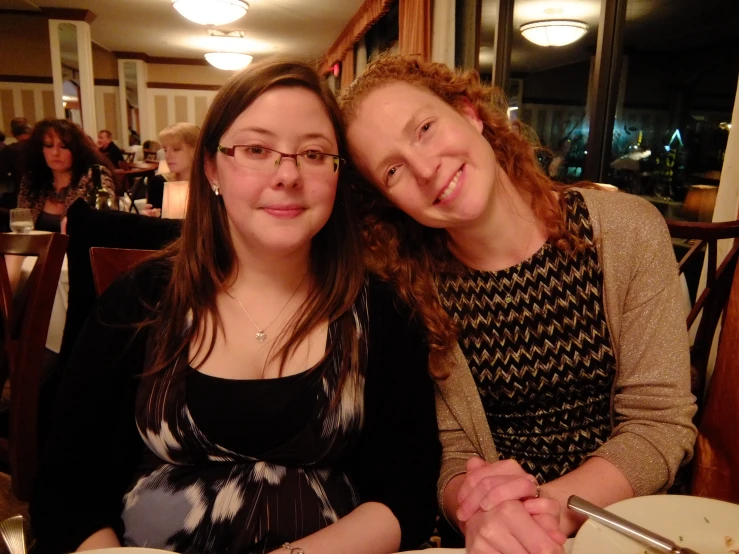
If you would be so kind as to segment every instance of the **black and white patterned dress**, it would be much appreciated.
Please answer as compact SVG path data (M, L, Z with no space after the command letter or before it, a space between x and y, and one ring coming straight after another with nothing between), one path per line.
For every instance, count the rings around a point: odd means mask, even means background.
M323 362L309 372L277 379L240 381L214 378L178 366L186 362L182 359L168 371L189 374L171 381L161 377L144 379L137 395L136 421L142 438L148 449L132 487L124 497L123 517L126 545L166 549L185 554L212 552L256 553L269 552L282 544L318 531L351 512L359 503L357 491L349 476L333 464L360 432L363 412L364 375L358 372L351 373L344 386L338 403L330 403L338 386L341 352L340 346ZM222 387L239 389L241 403L253 404L252 409L235 409L243 414L230 424L241 427L237 449L219 443L210 436L219 433L218 428L202 429L188 403L202 389L217 390L219 380ZM270 411L271 398L287 398L271 415L281 419L275 424L278 444L271 429L251 430L249 426L269 426L269 420L259 423L258 410ZM224 409L209 393L210 411ZM212 417L204 406L204 418ZM297 409L291 410L290 402L294 402ZM329 332L336 335L333 323Z

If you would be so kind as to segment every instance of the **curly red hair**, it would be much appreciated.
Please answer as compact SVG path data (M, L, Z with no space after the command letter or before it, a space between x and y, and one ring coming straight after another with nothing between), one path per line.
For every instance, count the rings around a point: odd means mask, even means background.
M566 225L564 198L560 192L568 186L552 181L541 169L536 156L539 147L526 126L508 119L506 98L500 89L484 84L475 70L454 69L442 64L425 61L417 56L382 54L372 61L362 75L356 79L340 98L340 104L347 126L352 123L363 100L375 90L391 83L405 83L432 92L459 111L467 102L473 106L483 124L482 134L491 146L499 165L508 175L515 186L531 199L531 207L551 243L566 252L581 249L580 241ZM366 262L370 270L396 287L401 298L409 304L425 325L429 344L433 351L444 352L457 340L457 327L439 301L435 278L440 273L459 266L448 251L445 230L424 227L395 207L369 182L357 176L355 190L362 215L363 236L366 248Z

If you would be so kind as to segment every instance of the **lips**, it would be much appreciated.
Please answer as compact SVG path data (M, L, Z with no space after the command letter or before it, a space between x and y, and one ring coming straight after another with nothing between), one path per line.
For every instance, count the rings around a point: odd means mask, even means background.
M459 180L462 174L462 168L460 168L454 175L450 182L448 184L435 199L434 204L438 204L450 196L456 188L459 182Z
M272 216L285 219L289 219L297 217L305 211L305 207L300 205L274 205L263 207L262 210Z

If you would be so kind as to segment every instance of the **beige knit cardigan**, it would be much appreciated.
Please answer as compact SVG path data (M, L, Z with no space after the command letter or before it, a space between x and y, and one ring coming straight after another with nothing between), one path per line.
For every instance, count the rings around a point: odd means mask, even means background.
M608 440L592 454L610 461L623 473L637 496L666 490L672 484L678 467L691 458L696 435L692 419L696 410L695 399L690 390L689 345L679 279L671 241L663 218L651 204L636 196L618 192L579 189L588 208L603 279L605 315L616 357L616 376L611 396L612 433ZM432 369L446 369L448 377L437 382L436 397L440 436L443 449L441 474L438 483L439 506L443 509L443 489L454 476L464 473L466 460L475 454L491 462L499 458L474 380L460 347L456 345L448 354L430 358Z

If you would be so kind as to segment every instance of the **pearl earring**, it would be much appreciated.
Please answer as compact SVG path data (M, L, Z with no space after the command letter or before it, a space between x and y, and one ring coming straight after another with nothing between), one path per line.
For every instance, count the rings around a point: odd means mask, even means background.
M219 186L215 183L211 185L211 187L213 191L216 196L219 196L220 194Z

